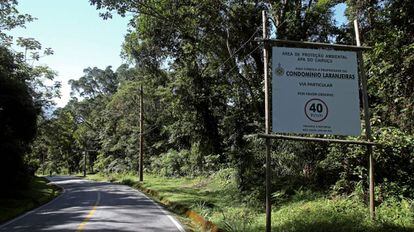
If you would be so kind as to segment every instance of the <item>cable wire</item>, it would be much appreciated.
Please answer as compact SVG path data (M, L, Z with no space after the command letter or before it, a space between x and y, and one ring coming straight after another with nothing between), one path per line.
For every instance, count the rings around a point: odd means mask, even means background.
M235 54L237 54L246 44L247 46L247 43L251 41L259 30L260 29L259 26L256 30L247 41L242 44L232 55L223 62L221 66L222 66L228 61L232 58L233 58Z
M259 48L261 47L260 45L258 46L250 52L242 59L240 60L243 61L247 58L254 52ZM227 72L226 73L224 76L226 76L232 72L237 66L238 68L238 64L237 64L234 66Z

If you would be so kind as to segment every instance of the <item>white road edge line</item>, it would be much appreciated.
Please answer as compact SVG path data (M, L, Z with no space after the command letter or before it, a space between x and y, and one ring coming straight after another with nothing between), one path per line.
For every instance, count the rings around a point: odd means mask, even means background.
M63 196L66 191L66 189L61 186L57 184L53 184L63 189L62 193L58 196L52 200L47 203L40 206L18 217L4 223L5 224L0 225L0 229L2 229L8 225L9 225L15 222L20 220L25 217L47 206L51 204ZM52 183L51 181L50 183Z
M179 230L181 232L185 232L185 230L179 222L177 222L177 220L170 215L167 215L167 216Z
M135 191L136 191L141 194L149 200L163 212L172 222L178 229L181 232L186 232L182 225L172 216L162 207L156 202L154 201L150 198L144 193L136 189L132 188L128 186L130 188Z

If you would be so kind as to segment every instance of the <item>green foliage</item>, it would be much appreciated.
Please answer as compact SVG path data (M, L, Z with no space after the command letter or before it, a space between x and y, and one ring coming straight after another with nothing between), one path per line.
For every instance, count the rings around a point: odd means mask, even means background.
M158 158L156 157L152 157L151 168L152 170L157 173L164 176L182 176L187 174L191 170L187 170L190 165L189 156L190 158L190 152L187 150L182 150L179 152L172 150Z
M294 232L317 231L352 231L371 232L414 231L414 201L406 199L388 199L377 208L377 221L371 221L369 217L369 210L366 204L356 197L336 197L332 198L322 193L316 193L308 189L299 189L286 200L274 205L272 212L272 231L290 231ZM155 198L171 202L171 205L178 204L184 205L216 224L225 231L263 231L265 227L265 220L264 207L248 204L244 201L237 188L236 179L236 171L232 169L223 169L210 176L193 178L182 177L178 178L162 177L149 174L145 175L144 182L139 185L157 192ZM136 187L137 179L136 175L124 174L112 174L110 178L112 181L124 183ZM94 175L91 179L105 180L105 177Z
M111 70L111 66L108 66L105 70L101 70L95 67L93 68L88 68L84 69L85 75L81 77L77 80L70 80L69 83L71 86L73 91L72 94L77 93L82 97L90 98L94 98L100 95L110 95L116 92L118 84L117 74Z
M334 23L333 7L340 2L346 2L348 19L359 18L363 43L374 48L364 54L369 88L374 140L382 145L373 147L376 164L376 202L382 207L400 208L407 210L407 203L391 203L388 199L397 198L396 202L414 198L413 159L413 103L413 48L412 2L404 0L380 1L207 1L191 0L182 2L165 0L148 3L133 1L89 0L98 8L125 14L132 13L131 27L123 45L123 56L136 66L121 65L115 72L109 67L104 70L93 68L85 69L85 75L78 80L72 80L73 99L65 108L57 112L44 128L34 151L45 162L32 164L63 170L78 171L83 164L81 152L87 151L89 171L97 170L108 174L115 173L114 180L128 172L136 172L140 130L143 129L145 153L144 166L146 170L167 177L207 176L217 171L219 172L206 182L197 183L223 188L224 193L237 194L237 202L259 210L264 194L264 141L254 136L264 129L262 53L253 38L260 36L262 9L269 8L272 37L304 41L353 43L352 24L338 28ZM271 166L273 201L278 204L275 231L335 230L335 224L341 230L367 231L400 229L405 230L406 224L388 216L379 224L368 224L364 204L367 200L368 174L368 159L364 146L297 142L276 141L272 143ZM230 230L262 230L262 224L251 221L251 213L232 208L223 214L212 210L219 200L205 199L192 187L186 193L175 197L198 208L211 218L224 217L229 223L223 226ZM162 190L169 188L176 190L177 179L166 184L156 181L154 186ZM144 128L140 128L138 119L140 99L144 101ZM35 42L25 40L28 49L39 49ZM237 224L236 218L246 217L246 224ZM328 199L324 194L328 192L339 199ZM57 138L46 131L59 131ZM144 90L143 100L139 94L141 86ZM103 13L103 18L109 18L111 13ZM404 211L405 218L410 218L408 211ZM124 183L133 184L128 177ZM195 200L190 194L196 195L199 199ZM288 206L296 209L290 212Z
M150 165L151 170L169 176L196 175L210 172L229 165L237 167L239 190L246 192L256 192L263 181L262 169L263 156L258 154L263 152L260 142L251 140L246 135L258 133L263 126L264 112L260 109L263 104L262 73L259 68L263 65L261 53L253 39L260 32L261 12L266 7L271 7L271 15L279 38L328 42L339 33L333 22L332 8L337 1L290 1L273 3L252 1L243 2L229 1L211 3L210 1L190 1L181 3L174 1L156 1L151 4L140 3L135 5L132 1L117 2L102 0L91 0L98 9L106 8L109 12L102 14L104 18L110 18L110 11L115 10L122 15L132 11L134 17L131 21L131 30L125 39L123 55L136 63L136 69L129 69L124 66L119 68L120 86L101 113L104 117L103 128L100 133L101 159L111 156L111 164L133 161L137 155L138 132L137 117L137 89L141 84L145 91L144 101L145 109L145 131L146 165ZM308 182L317 179L316 164L327 155L326 146L309 146L284 144L278 153L286 154L285 159L275 154L275 163L281 165L275 170L281 170L276 176L286 178L299 175L300 182L306 178ZM136 169L135 162L124 168ZM73 82L75 90L80 82ZM285 164L289 157L296 157ZM302 177L303 169L309 170ZM92 82L93 78L87 78Z
M12 219L23 213L46 203L56 197L60 193L60 189L53 185L49 185L47 179L40 177L31 177L28 183L27 189L15 191L13 196L5 197L0 198L0 223L2 223Z
M249 211L242 209L237 209L226 215L226 214L223 213L223 219L221 224L221 228L225 231L232 232L251 231L255 231L255 229L253 225L255 218L256 215Z
M329 42L331 38L341 33L333 22L333 15L332 8L339 3L338 1L332 0L326 0L322 1L271 1L272 9L271 11L276 29L276 38L294 40L299 41L304 40L308 40L316 42Z
M381 198L387 198L393 196L401 198L406 197L414 198L413 190L414 180L412 173L414 173L414 137L412 134L408 134L396 128L388 127L384 127L377 130L377 141L383 145L374 150L375 157L377 162L376 169L377 180L381 187Z
M370 220L367 206L354 198L347 198L327 199L320 196L315 198L312 193L310 199L308 194L299 193L298 196L293 196L294 200L278 204L277 209L272 211L272 231L293 231L297 232L306 231L390 231L414 231L413 218L413 205L412 201L403 200L399 201L391 200L378 207L377 214L378 219L375 222ZM239 209L228 210L222 218L223 221L218 224L227 231L262 231L264 228L264 214L257 213L247 208ZM246 220L239 220L242 218Z
M97 159L95 163L94 161L94 166L95 170L99 172L106 173L107 171L106 167L108 167L113 161L114 160L112 156L107 156L103 153L99 153L97 156Z
M29 86L24 81L30 74L21 69L16 62L12 54L5 47L0 47L0 147L2 162L0 162L0 173L2 184L4 188L0 195L5 196L11 194L18 189L24 187L27 182L28 174L34 170L28 170L23 160L24 154L30 150L30 144L34 137L36 132L36 121L39 111L34 105Z
M11 44L12 37L6 33L8 31L14 28L19 27L24 27L25 24L34 20L34 18L28 14L20 14L16 8L17 4L17 0L2 0L0 3L0 46L6 46Z
M412 17L411 13L414 9L414 5L412 1L402 0L394 0L390 1L369 1L359 2L349 1L350 7L348 11L353 12L352 17L360 17L363 42L373 47L365 56L367 70L370 75L368 80L370 101L373 107L374 124L381 126L388 126L397 127L404 131L412 134L414 122L413 120L414 110L412 103L414 99L413 91L414 87L413 75L414 61L414 35Z
M413 224L414 212L414 201L406 199L398 200L394 198L389 198L382 204L377 208L378 217L377 221L385 227L393 228L393 223L401 227L407 229L414 230Z
M34 99L35 106L39 108L47 109L54 105L52 98L59 96L60 82L55 81L53 84L46 84L47 80L52 81L56 75L56 73L48 67L43 65L34 65L36 61L45 56L53 55L54 51L50 48L46 48L42 49L41 43L34 38L30 38L18 37L15 44L13 42L13 37L7 34L9 30L20 27L24 28L26 23L32 22L36 19L28 14L21 14L17 9L18 0L4 0L0 2L0 46L3 50L3 47L13 50L13 58L18 65L19 72L22 74L19 78L26 81L31 95Z
M158 157L151 157L151 163L150 170L155 173L159 174L163 176L171 177L190 176L195 176L208 173L213 172L218 169L218 163L217 165L218 155L201 156L197 149L192 148L191 151L187 150L181 150L178 152L174 150L170 150L166 153L162 154Z
M396 128L390 127L384 127L382 128L374 128L375 133L374 136L376 141L381 145L374 148L374 155L376 162L375 170L376 180L378 187L377 191L378 201L382 201L385 199L393 196L401 199L405 197L413 198L413 188L414 184L412 175L413 171L414 153L414 136L407 134ZM339 145L330 146L330 151L326 158L320 164L321 169L326 173L330 173L330 175L336 175L337 182L332 189L338 193L350 193L355 190L355 187L359 185L362 189L366 189L368 181L368 175L367 168L368 158L363 147L354 147ZM368 193L364 190L365 200Z
M32 146L32 151L28 160L32 160L35 159L39 161L39 172L43 174L55 173L59 173L65 170L65 172L70 173L78 172L79 170L78 164L81 159L81 154L76 150L78 150L76 146L77 142L74 136L77 129L76 121L72 114L67 110L56 110L54 113L57 117L53 118L40 120L39 125L39 130L35 141Z

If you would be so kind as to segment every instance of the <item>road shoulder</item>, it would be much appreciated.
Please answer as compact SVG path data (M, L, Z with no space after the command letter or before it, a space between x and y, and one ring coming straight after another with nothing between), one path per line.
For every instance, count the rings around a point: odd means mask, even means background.
M40 177L34 176L29 184L28 189L17 192L13 196L5 198L0 198L0 228L1 228L27 215L48 204L59 196L64 190L60 187L51 183L46 177Z

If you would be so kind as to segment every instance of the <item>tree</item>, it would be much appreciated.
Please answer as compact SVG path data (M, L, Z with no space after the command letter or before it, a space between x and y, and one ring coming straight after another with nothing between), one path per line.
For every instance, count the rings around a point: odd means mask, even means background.
M11 44L12 42L12 37L6 34L6 31L8 31L14 28L19 27L24 27L25 24L34 20L34 19L31 15L25 14L19 14L19 13L16 7L17 7L17 0L4 0L0 2L0 45L3 46L7 46Z
M89 98L95 98L99 96L110 95L116 92L118 85L118 81L116 73L112 71L111 66L108 66L104 71L95 67L91 68L84 69L85 75L81 77L77 80L70 80L69 83L72 88L72 97L77 93L82 97Z
M414 132L414 104L414 94L412 90L414 89L414 57L413 53L414 49L414 28L413 17L411 13L414 8L414 3L410 1L398 0L390 1L370 1L358 2L350 1L350 7L348 12L351 17L361 20L361 29L364 43L374 48L365 55L370 88L369 93L370 102L373 106L375 125L385 125L398 127L411 134Z
M36 61L45 56L53 55L54 51L50 48L46 48L42 50L42 46L40 42L33 38L27 38L19 37L16 41L17 47L21 47L24 51L13 51L16 63L22 64L19 69L24 69L29 74L24 77L26 82L30 87L31 94L35 99L35 105L44 109L50 108L54 104L52 99L60 94L59 90L61 85L60 82L55 82L51 85L46 85L44 80L53 80L56 75L56 73L48 67L43 65L34 65ZM28 14L21 14L17 9L18 0L5 0L0 2L0 46L10 48L13 43L13 37L7 34L7 31L19 27L25 27L25 24L37 19Z
M185 149L194 151L197 169L202 171L206 165L204 157L211 155L218 155L215 166L230 164L235 166L239 172L240 188L246 188L262 181L260 171L261 156L256 153L257 141L246 140L246 135L258 133L263 128L264 114L263 108L262 71L263 64L261 50L254 38L259 36L261 25L261 11L268 8L275 23L276 36L282 39L305 40L324 42L329 42L339 34L333 19L332 8L338 1L190 1L181 2L173 1L154 1L150 3L143 1L130 1L90 0L99 9L105 8L109 11L101 15L105 18L110 17L110 11L116 10L121 15L132 12L135 16L131 23L134 28L126 37L124 45L124 54L136 62L138 70L146 74L142 76L148 92L159 93L155 96L161 104L163 111L154 116L162 126L162 133L169 138L161 143L168 147L177 150ZM302 156L306 156L313 148L305 151L301 150Z
M30 157L31 143L36 134L37 128L37 120L43 110L53 105L52 98L59 94L60 83L56 82L51 86L44 84L44 79L53 80L56 74L49 68L45 66L34 66L33 63L41 58L41 44L33 38L17 38L17 45L24 47L24 52L11 52L10 48L13 43L13 37L7 34L8 31L17 27L24 27L25 23L33 21L35 19L27 14L20 14L17 9L17 0L6 0L0 2L0 94L0 149L3 160L1 166L1 173L2 182L5 188L2 194L10 194L19 188L23 188L28 179L36 170L37 162L33 162ZM43 53L50 56L53 52L50 48L46 48Z
M30 150L29 146L36 133L36 121L39 109L35 107L29 89L24 80L30 75L24 70L20 69L13 56L6 48L0 46L0 148L2 161L0 165L0 175L4 189L0 194L10 194L17 188L21 188L26 181L29 171L24 164L23 159L24 154Z
M371 123L373 127L373 136L376 141L382 144L381 148L374 149L374 156L376 160L376 167L375 171L377 188L381 189L380 198L388 194L398 197L412 197L412 188L414 181L411 174L413 170L412 166L414 150L414 143L412 139L414 120L413 122L414 110L413 106L414 98L413 90L414 86L413 76L414 60L413 52L414 44L413 17L411 13L414 9L414 2L402 0L380 1L348 1L347 14L351 22L344 30L350 33L353 29L353 18L359 21L362 40L363 44L373 48L363 54L368 81L368 93L371 115ZM336 163L334 173L340 173L341 177L338 182L338 189L343 189L347 192L352 191L354 186L361 183L367 186L367 157L363 156L363 150L333 147L326 160L328 164ZM353 37L348 33L342 40L353 42ZM346 164L341 166L337 163Z

